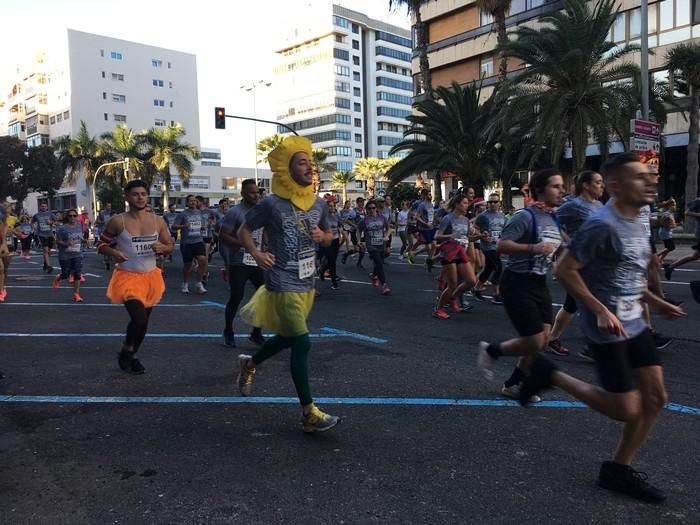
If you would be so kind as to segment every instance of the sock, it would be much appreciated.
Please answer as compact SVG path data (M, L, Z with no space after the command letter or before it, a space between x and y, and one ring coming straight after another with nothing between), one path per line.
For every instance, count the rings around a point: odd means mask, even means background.
M520 368L516 367L513 372L509 379L505 381L504 386L509 387L521 383L525 376L524 372Z
M487 348L486 347L486 351L492 358L496 359L499 357L503 355L500 346L500 344L489 344ZM518 370L517 367L516 370Z

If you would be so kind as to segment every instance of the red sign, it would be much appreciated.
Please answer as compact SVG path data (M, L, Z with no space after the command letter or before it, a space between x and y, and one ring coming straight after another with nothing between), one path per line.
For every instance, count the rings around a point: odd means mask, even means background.
M633 134L638 135L642 135L659 139L660 135L661 128L658 123L654 122L637 119L632 119L630 122L630 130Z

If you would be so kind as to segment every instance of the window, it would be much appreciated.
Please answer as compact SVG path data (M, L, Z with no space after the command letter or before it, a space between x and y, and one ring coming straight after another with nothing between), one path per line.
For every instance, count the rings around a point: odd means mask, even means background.
M408 91L412 91L414 86L409 82L394 79L381 76L376 77L376 86L385 86L404 90Z
M346 114L333 114L301 121L287 124L296 131L306 129L318 127L334 123L345 124L349 125L351 122L351 116ZM282 127L278 127L278 133L285 133L289 131Z
M112 93L112 98L113 102L120 103L125 103L126 101L126 96L124 95Z
M162 67L163 63L162 60L154 59L152 59L152 66L154 67L158 67L158 68Z
M336 162L336 170L339 171L351 171L353 166L351 161L347 161Z
M361 119L357 118L355 118L354 121L354 126L357 127L362 127L362 123Z
M338 140L347 141L351 141L351 132L342 130L334 130L330 131L306 135L305 135L313 144L317 143Z
M104 120L107 121L108 119L108 114L106 113L102 114L104 115Z
M221 165L221 163L220 162L208 161L201 161L201 165L203 166L220 167Z
M153 105L159 107L164 107L165 105L165 101L161 99L154 99L153 101Z
M111 59L118 60L122 60L122 53L113 51L110 54Z
M350 75L350 67L337 64L333 67L336 75L349 77Z
M345 92L350 92L350 84L347 82L336 80L335 83L335 87L336 91Z
M221 189L224 190L234 190L236 186L236 179L233 177L222 177L221 181L222 185Z
M358 87L354 87L353 90L353 96L358 97L362 96L361 95L361 89Z
M494 20L492 15L486 11L482 10L481 9L480 16L480 24L481 26L485 26L493 24ZM512 7L511 8L511 12L513 12Z
M50 124L52 125L56 123L56 118L55 116L51 116L50 119Z
M381 56L385 56L409 62L411 61L411 57L410 53L400 51L382 46L376 46L376 55Z
M172 108L173 108L173 101L169 101L169 107Z
M352 33L359 34L359 25L355 23L352 23Z
M152 81L152 85L155 87L164 87L164 82L163 80L153 79Z
M355 158L362 158L363 154L363 151L360 149L356 149L355 148L354 153Z
M611 29L612 33L611 37L611 41L617 43L625 41L626 37L626 13L618 13Z
M359 56L353 56L353 64L359 66L360 64L360 60Z
M352 48L356 50L358 50L360 49L359 42L358 40L354 40L353 38L352 43Z
M106 76L104 70L103 72L102 70L101 75L103 79L107 77Z
M381 31L377 31L375 35L375 40L382 40L403 46L405 47L412 48L412 43L410 39L389 33Z
M349 60L349 51L336 48L334 48L333 53L333 55L335 58L347 61Z
M154 126L157 127L165 127L166 125L166 121L162 119L155 119L154 122Z
M353 74L353 81L359 81L361 80L360 73L356 71L354 71Z
M412 105L412 98L409 96L390 93L385 92L377 92L377 100L381 100L403 104Z
M349 27L349 23L347 19L334 15L333 18L333 24L340 27L347 28Z
M641 12L640 8L630 10L629 15L629 32L630 30L629 38L634 39L639 38L641 34Z
M340 43L344 43L345 38L344 35L337 33L335 35L335 42Z
M397 144L403 140L402 138L398 137L392 137L379 135L378 138L378 145L390 145L392 146Z
M357 112L361 112L361 104L359 103L354 103L353 106L354 111Z
M107 98L107 94L106 92L102 92L103 100L106 100Z
M360 134L354 134L354 141L357 143L361 143L362 141L362 135Z
M398 124L385 122L379 122L378 127L379 130L382 131L399 132L403 132L405 127Z
M103 57L104 57L104 49L100 49L100 56Z
M114 113L113 118L116 123L126 124L126 123L127 120L126 115L119 114L115 114Z
M377 109L377 115L380 116L382 115L399 118L405 118L412 114L410 110L406 110L388 107L380 106Z
M167 62L167 66L169 70L170 69L172 68L172 64L171 62Z
M494 70L493 56L488 56L486 57L480 57L480 77L489 77L493 76Z
M123 74L115 73L111 73L111 77L112 81L118 81L123 82L124 80L124 76Z
M65 118L66 120L70 118L70 111L68 110L63 113L64 120Z
M351 103L349 99L344 98L340 97L336 97L335 100L335 106L339 108L350 109L351 105Z

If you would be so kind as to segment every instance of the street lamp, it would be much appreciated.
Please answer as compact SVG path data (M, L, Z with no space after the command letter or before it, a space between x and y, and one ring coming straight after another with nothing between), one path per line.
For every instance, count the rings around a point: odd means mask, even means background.
M273 83L259 79L258 81L251 82L240 86L240 89L252 93L253 105L253 117L257 120L256 103L256 90L260 87L270 87ZM254 174L256 184L258 184L258 169L257 146L257 123L254 121L254 145L255 161L254 165L255 175Z

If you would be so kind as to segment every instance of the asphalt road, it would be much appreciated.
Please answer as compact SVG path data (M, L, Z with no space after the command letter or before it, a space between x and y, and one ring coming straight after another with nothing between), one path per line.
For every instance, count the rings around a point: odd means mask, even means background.
M673 322L654 318L655 329L677 338L663 353L670 402L635 464L669 494L667 503L654 507L600 490L595 483L600 462L610 458L621 427L556 390L544 394L544 403L527 410L501 400L498 382L489 383L476 376L476 346L481 339L495 341L515 335L501 306L484 303L447 321L431 318L437 271L429 275L421 265L409 266L392 257L387 272L393 293L384 298L368 282L367 273L351 264L339 268L345 280L335 292L323 281L309 323L312 335L311 385L320 407L343 418L338 428L321 435L303 435L285 353L259 367L253 398L238 398L235 382L235 354L254 350L243 336L235 350L222 346L220 335L227 290L217 271L221 261L216 256L207 296L180 294L180 255L167 270L168 293L156 309L140 357L148 372L141 376L126 375L117 368L116 355L128 316L121 306L108 306L105 294L108 274L95 254L87 253L84 304L72 305L68 286L53 291L36 255L29 261L15 259L11 265L7 303L0 305L0 366L6 377L0 383L0 519L3 524L289 524L626 523L697 523L699 512L700 365L695 357L700 339L700 306L692 301L687 282L700 278L700 265L692 264L677 272L664 289L684 303L689 318ZM594 368L576 355L583 342L575 325L562 340L573 350L570 357L553 357L562 368L580 377L594 381ZM515 361L502 358L496 376L505 380ZM553 283L554 300L562 303L563 291Z

